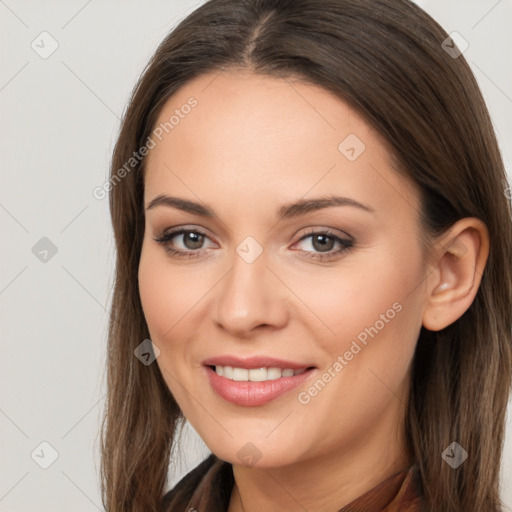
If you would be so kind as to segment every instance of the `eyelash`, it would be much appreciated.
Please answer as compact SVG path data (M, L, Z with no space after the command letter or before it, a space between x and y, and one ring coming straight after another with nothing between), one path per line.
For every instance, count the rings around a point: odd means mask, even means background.
M354 246L354 240L341 238L328 229L314 230L309 232L300 238L297 243L314 235L322 234L332 238L341 245L341 249L328 253L313 253L309 251L299 251L305 254L305 258L310 258L319 261L331 261L335 259L345 252L349 252ZM200 250L192 250L184 251L170 247L171 240L177 236L182 234L193 233L209 238L205 233L197 229L179 229L177 230L164 233L159 237L154 239L157 243L162 244L164 248L171 256L179 258L186 258L190 259L200 256Z

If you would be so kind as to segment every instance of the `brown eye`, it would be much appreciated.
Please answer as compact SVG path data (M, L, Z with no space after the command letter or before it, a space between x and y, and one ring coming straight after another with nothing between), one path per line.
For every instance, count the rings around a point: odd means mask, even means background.
M183 238L183 243L186 248L192 250L196 249L200 249L204 242L204 236L196 232L189 231L182 234Z
M179 257L192 258L201 256L204 245L206 240L210 240L208 236L200 231L189 229L180 229L178 230L164 233L159 237L153 239L157 242L162 245L167 252L173 256Z
M322 231L313 231L303 236L296 245L302 245L301 252L308 258L315 259L321 261L326 261L340 257L342 253L351 249L354 245L355 241L351 238L343 238L323 229ZM334 248L338 245L338 249Z
M312 245L318 252L323 252L331 250L334 246L335 242L334 237L323 234L315 234L312 238Z

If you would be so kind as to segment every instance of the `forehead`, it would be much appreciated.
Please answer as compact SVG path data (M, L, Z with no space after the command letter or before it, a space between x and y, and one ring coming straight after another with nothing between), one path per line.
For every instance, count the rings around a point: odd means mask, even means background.
M161 140L154 138L156 144L147 157L145 189L146 201L160 193L179 191L190 197L192 192L201 197L211 195L213 186L217 195L220 191L233 192L251 191L251 195L239 200L249 208L261 206L261 196L270 203L273 199L281 201L294 200L309 192L329 193L334 190L348 194L374 194L376 203L389 201L390 197L404 194L412 197L411 183L392 169L390 153L384 140L356 111L334 94L321 87L290 78L276 78L245 72L225 71L202 75L182 87L164 105L153 128L159 130Z

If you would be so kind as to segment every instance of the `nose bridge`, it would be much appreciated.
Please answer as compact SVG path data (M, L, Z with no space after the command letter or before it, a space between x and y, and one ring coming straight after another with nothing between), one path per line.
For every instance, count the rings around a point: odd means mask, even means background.
M278 281L268 267L268 260L266 252L254 239L248 237L237 247L232 259L232 268L225 277L219 289L217 321L222 327L238 335L243 335L259 325L280 326L286 321L285 301L282 296L283 290L278 286Z

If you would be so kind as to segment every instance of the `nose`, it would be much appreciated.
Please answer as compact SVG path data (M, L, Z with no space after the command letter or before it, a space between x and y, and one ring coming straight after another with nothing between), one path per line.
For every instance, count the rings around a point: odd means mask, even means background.
M288 320L288 314L287 305L289 301L286 292L287 288L272 269L268 265L265 250L254 262L248 263L236 253L233 258L233 266L216 288L218 294L216 323L236 338L249 338L257 328L277 329L283 327Z

